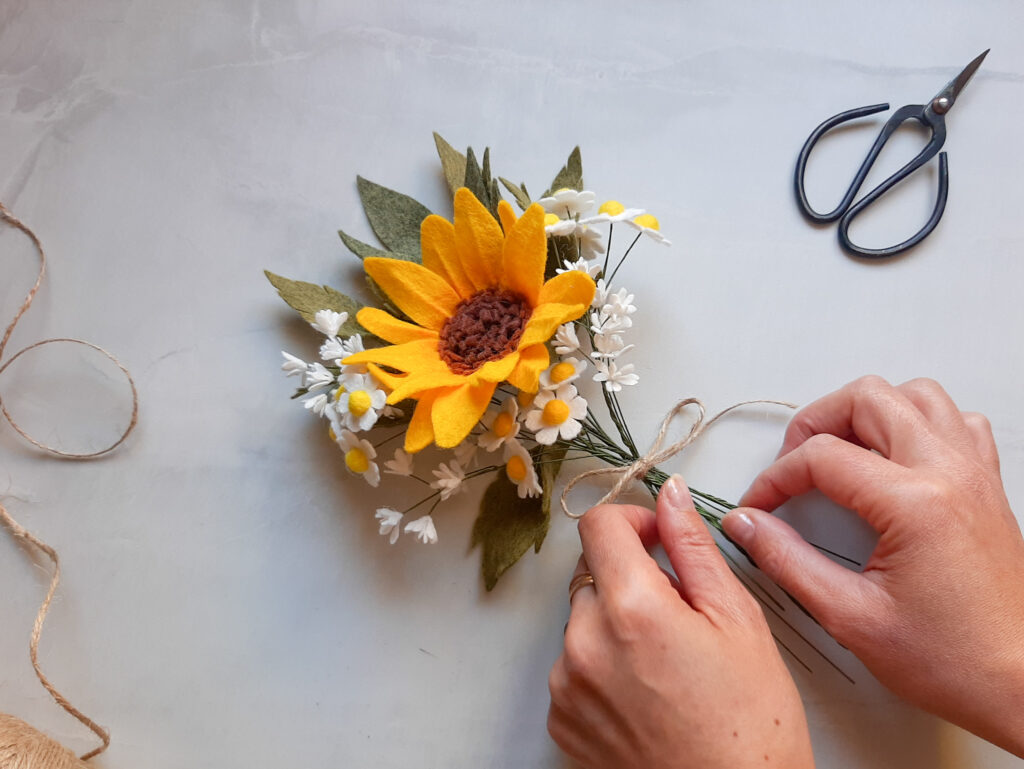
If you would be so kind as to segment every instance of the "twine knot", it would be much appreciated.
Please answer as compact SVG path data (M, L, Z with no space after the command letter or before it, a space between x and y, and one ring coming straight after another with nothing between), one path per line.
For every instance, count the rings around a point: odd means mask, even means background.
M759 399L743 401L728 407L706 420L706 409L700 398L690 397L677 402L662 420L659 431L648 452L627 465L597 468L578 474L567 483L562 492L560 500L564 515L574 519L582 518L587 511L575 513L570 510L567 499L572 489L580 482L588 478L611 476L616 478L615 484L599 501L597 505L612 503L634 482L643 480L652 469L678 454L694 442L711 425L728 413L743 406L761 404L777 405L793 409L798 408L794 403L769 399ZM698 410L697 417L684 437L666 447L662 448L671 424L682 411L693 404Z

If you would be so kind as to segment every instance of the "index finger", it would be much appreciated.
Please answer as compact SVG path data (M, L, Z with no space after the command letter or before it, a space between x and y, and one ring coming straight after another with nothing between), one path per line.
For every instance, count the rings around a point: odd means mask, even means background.
M579 533L585 558L599 590L613 590L628 583L637 577L647 575L661 575L661 571L647 550L658 542L656 517L653 511L637 505L601 505L588 511L579 521Z
M780 458L797 448L814 435L826 434L845 439L855 438L867 447L900 464L910 465L920 460L923 446L920 435L930 431L925 419L906 396L881 377L867 376L854 381L806 406L796 414L788 427L782 448L779 453Z

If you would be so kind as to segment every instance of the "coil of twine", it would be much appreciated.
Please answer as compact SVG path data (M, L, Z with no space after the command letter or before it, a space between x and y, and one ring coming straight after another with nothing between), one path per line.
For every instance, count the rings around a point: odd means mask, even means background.
M55 550L16 522L0 502L0 519L15 539L45 555L54 566L49 588L36 616L29 645L30 659L37 678L59 706L93 732L100 741L99 746L79 757L56 741L18 718L0 712L0 769L82 769L89 766L85 762L106 750L110 743L110 733L74 706L46 677L39 662L38 648L44 622L60 580L60 560ZM0 413L20 437L44 452L68 459L88 459L102 456L114 450L125 441L136 425L138 417L138 396L134 381L125 366L109 352L91 343L76 338L59 338L47 339L27 346L3 362L4 351L17 324L30 307L45 275L46 257L41 243L35 233L0 203L0 221L22 232L31 240L39 255L39 267L36 280L0 340L0 376L16 360L33 349L56 343L78 344L99 352L115 364L125 376L130 386L133 401L131 418L127 427L113 443L97 451L82 453L67 452L38 440L27 433L12 416L0 397Z

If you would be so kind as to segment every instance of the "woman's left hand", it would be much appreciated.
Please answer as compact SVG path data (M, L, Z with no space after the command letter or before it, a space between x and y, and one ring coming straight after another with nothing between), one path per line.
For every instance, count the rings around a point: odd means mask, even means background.
M657 501L657 514L639 506L607 505L591 509L578 524L584 552L576 573L590 572L595 582L575 592L562 651L551 672L548 729L557 744L585 767L700 767L704 769L778 766L794 769L814 767L804 710L791 676L782 661L759 606L731 572L694 507L684 481L676 475L665 484ZM670 576L659 567L646 549L661 540L678 578Z

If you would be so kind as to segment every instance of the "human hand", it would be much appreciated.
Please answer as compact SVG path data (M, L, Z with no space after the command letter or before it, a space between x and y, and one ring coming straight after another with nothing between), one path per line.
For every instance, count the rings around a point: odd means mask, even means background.
M764 573L799 601L835 639L855 653L882 683L909 701L1024 757L1024 541L1003 490L996 447L988 422L980 414L962 413L941 387L930 380L915 380L896 387L875 376L854 382L804 408L792 419L777 461L758 476L738 507L722 520L726 533L748 552ZM787 524L766 512L813 488L863 517L880 534L876 547L861 574L842 567L812 548Z
M657 514L638 506L607 505L591 509L578 524L584 552L576 574L589 570L596 582L574 594L563 650L551 672L548 729L558 746L589 769L604 767L700 767L704 769L779 766L795 769L814 767L804 711L794 684L780 657L759 606L730 571L694 507L684 482L676 475L664 485L657 502ZM646 551L660 538L679 580L665 573Z

